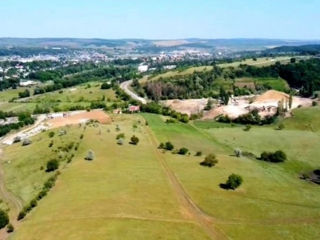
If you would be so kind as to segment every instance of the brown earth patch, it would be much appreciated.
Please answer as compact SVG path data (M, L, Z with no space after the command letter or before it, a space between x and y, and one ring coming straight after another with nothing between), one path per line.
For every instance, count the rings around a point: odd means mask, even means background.
M55 118L50 120L47 123L52 127L50 128L55 128L62 127L68 125L72 125L82 123L84 123L90 120L95 120L101 123L102 124L107 124L111 123L111 119L104 111L100 110L94 110L96 111L84 112L86 111L74 113L67 113L62 117Z

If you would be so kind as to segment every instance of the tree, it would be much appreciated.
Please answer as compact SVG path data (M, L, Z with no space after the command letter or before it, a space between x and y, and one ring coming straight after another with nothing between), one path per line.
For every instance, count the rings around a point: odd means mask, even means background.
M137 145L139 142L139 138L134 135L131 137L131 142L130 143L134 145Z
M183 147L184 148L180 148L178 152L178 154L183 155L187 154L189 151L187 148Z
M59 164L58 160L54 159L53 159L49 161L48 160L46 168L46 172L50 172L54 171L59 168Z
M119 145L123 145L123 139L121 138L117 140L117 144Z
M292 107L293 98L292 93L290 93L289 98L289 109L293 108Z
M51 132L53 131L49 132L49 136L50 138L54 137L55 133L56 132Z
M238 148L234 150L235 156L239 158L242 156L242 152L240 148L239 150Z
M0 209L0 229L4 228L9 222L9 218L7 213L4 211Z
M92 150L89 150L86 157L85 156L85 160L91 161L94 160L94 154Z
M216 158L215 154L210 154L206 156L203 162L200 163L201 166L211 167L215 166L218 162L218 160Z
M287 158L286 154L283 151L279 150L273 153L271 152L262 152L260 156L260 160L267 161L267 162L271 162L275 163L284 162Z
M173 144L170 142L166 142L164 148L165 149L169 151L173 150L174 148Z
M224 105L228 105L229 99L229 95L222 86L220 89L219 95L220 97L220 99Z
M107 82L104 82L103 84L102 82L101 89L109 89L113 86L109 83Z
M10 222L7 226L7 232L10 233L14 231L14 227Z
M22 144L22 146L26 146L31 144L32 143L30 139L25 139Z
M226 186L228 189L232 189L234 190L240 186L242 184L243 180L241 176L240 175L232 174L228 177L227 183L226 181Z
M116 138L117 140L122 139L126 138L125 137L125 134L123 133L121 133L117 135Z
M197 151L199 152L196 152L195 156L202 156L202 152L201 151Z

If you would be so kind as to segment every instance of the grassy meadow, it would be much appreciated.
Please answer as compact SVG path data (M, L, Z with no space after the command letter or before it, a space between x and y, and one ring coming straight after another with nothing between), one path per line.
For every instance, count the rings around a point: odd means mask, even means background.
M17 97L19 92L23 91L26 88L12 89L6 90L0 93L0 104L1 110L6 111L10 111L17 112L26 110L32 112L37 105L42 108L49 108L51 109L56 107L62 110L67 109L73 106L79 106L88 107L92 101L104 102L107 104L117 101L116 96L113 90L111 89L106 90L100 89L101 83L95 82L90 82L92 83L79 85L74 87L61 90L33 96L25 99L18 99L13 102L9 102L13 97ZM29 90L33 93L32 89Z
M320 205L318 201L320 194L319 186L299 179L299 174L304 171L309 171L319 166L319 149L315 145L320 141L319 134L307 131L287 130L277 131L269 127L261 127L253 128L247 133L240 127L230 127L224 128L197 123L193 129L189 125L164 123L161 117L153 115L145 115L151 127L160 141L170 140L178 148L183 146L191 150L191 156L182 156L169 153L164 154L170 166L191 197L200 208L215 219L215 224L232 239L316 239L320 233L319 229ZM255 159L233 157L233 148L237 148L259 154L263 151L272 151L280 149L287 153L288 159L287 163L275 164L263 162ZM244 180L243 185L235 191L222 190L219 185L225 182L228 176L233 173L240 174ZM205 157L195 157L194 152L202 150L204 155L211 153L216 153L219 163L214 168L205 168L198 164Z
M93 125L87 126L84 132L84 136L72 162L62 169L55 186L44 199L39 202L38 206L29 213L17 231L11 235L10 239L105 239L107 235L109 239L209 239L200 227L190 220L179 204L178 200L157 158L157 150L150 140L149 136L146 131L145 120L137 115L113 116L114 123L109 125ZM36 171L41 164L32 162L28 157L21 160L24 165L31 164ZM125 133L124 145L117 145L116 136L120 133ZM139 136L140 141L137 146L129 144L131 135ZM93 151L96 158L92 161L83 160L89 150ZM67 135L73 136L73 132L77 132L78 127L72 127ZM38 147L40 143L35 142L33 146ZM118 124L120 131L115 131Z

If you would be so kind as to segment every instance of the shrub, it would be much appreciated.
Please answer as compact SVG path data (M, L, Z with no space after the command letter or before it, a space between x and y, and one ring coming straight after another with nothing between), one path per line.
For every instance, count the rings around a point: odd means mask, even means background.
M89 150L86 157L85 156L85 160L91 161L94 160L94 155L93 151Z
M203 161L199 164L202 166L211 167L215 166L218 162L218 160L217 160L215 155L214 154L210 154L206 156L204 160L205 161Z
M277 126L276 130L283 130L285 127L286 126L282 123L281 123Z
M315 101L313 101L312 104L312 106L317 106L319 104Z
M160 143L158 147L160 149L164 149L165 147L164 143Z
M320 169L317 169L313 171L313 173L320 176Z
M196 152L195 156L202 156L202 152L201 151L197 151L199 152Z
M59 168L59 162L55 159L53 159L49 161L48 160L46 168L46 172L50 172L54 171Z
M50 138L54 137L55 133L51 131L50 133L49 131L49 136Z
M13 143L17 143L21 141L21 137L17 136L16 136L13 141Z
M50 149L52 147L54 143L53 140L49 143L48 147L49 146Z
M10 222L7 226L7 233L12 233L14 230L14 228L12 224Z
M125 138L125 134L123 133L121 133L117 135L116 137L117 141L119 139L124 139Z
M0 229L4 228L9 222L9 218L7 213L4 211L0 209Z
M242 130L246 131L250 131L251 127L250 125L246 125L244 129Z
M242 151L239 149L235 149L234 152L235 156L239 158L242 156Z
M172 123L176 123L176 120L171 118L169 119L167 119L166 122L168 124Z
M121 138L117 140L117 144L119 145L123 145L123 138L122 140Z
M184 148L180 148L178 152L178 154L183 155L187 154L189 151L187 148L183 147Z
M17 218L18 221L22 219L26 216L26 213L24 209L20 211Z
M38 200L35 199L31 200L30 204L31 208L33 208L37 206L37 201Z
M170 142L166 142L164 146L164 150L165 149L169 151L173 150L174 148L173 144Z
M26 146L31 144L33 142L29 139L25 139L24 141L23 139L22 146Z
M229 189L235 190L237 188L242 184L243 180L241 176L240 175L232 174L228 177L228 179L226 183L226 187Z
M83 139L84 135L82 133L80 136L80 139Z
M130 143L134 145L137 145L139 142L139 138L134 135L131 137L131 142Z
M275 163L284 162L287 158L286 154L283 151L279 150L273 153L271 152L262 152L260 158L260 160L267 161L267 162L271 162Z

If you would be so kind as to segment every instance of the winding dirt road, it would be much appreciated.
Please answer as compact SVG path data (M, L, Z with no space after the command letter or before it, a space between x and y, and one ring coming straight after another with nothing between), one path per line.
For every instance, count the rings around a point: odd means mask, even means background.
M120 88L126 92L129 96L135 100L136 100L142 103L142 104L146 104L147 103L146 99L143 98L139 96L134 92L130 90L130 87L132 83L132 80L127 81L123 82L120 84Z

